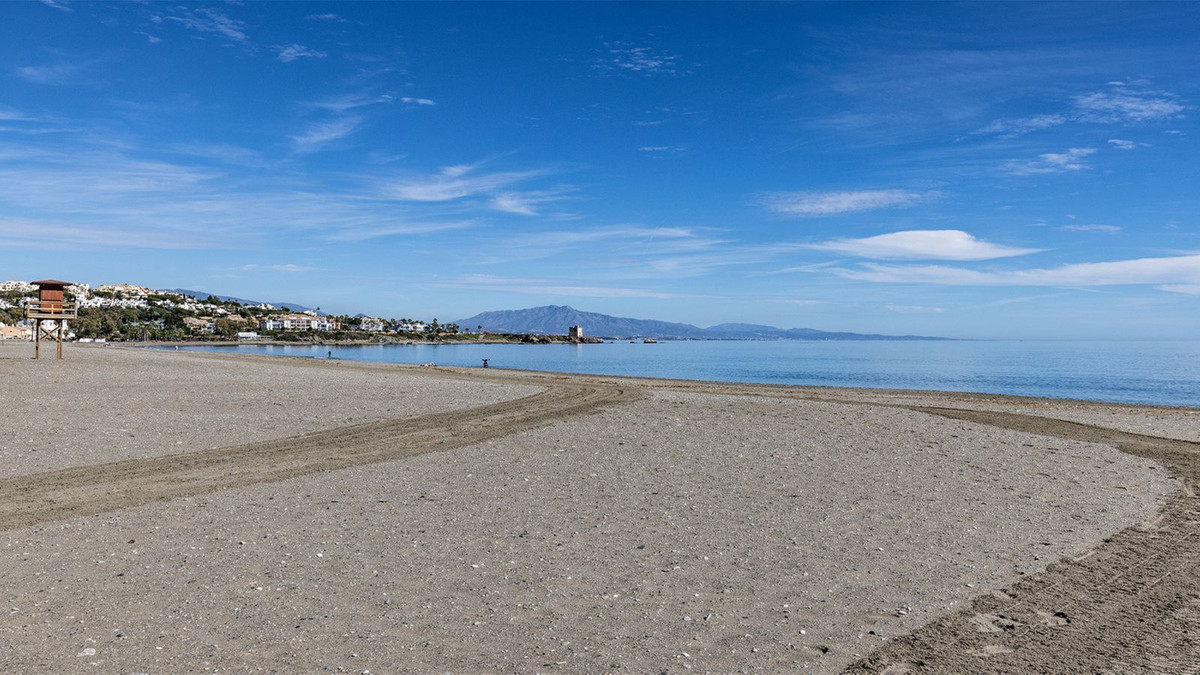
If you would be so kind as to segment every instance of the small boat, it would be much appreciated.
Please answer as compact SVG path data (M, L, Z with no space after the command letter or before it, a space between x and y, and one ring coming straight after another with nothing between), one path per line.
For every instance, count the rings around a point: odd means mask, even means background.
M652 338L648 338L643 340L643 344L656 344L658 341Z

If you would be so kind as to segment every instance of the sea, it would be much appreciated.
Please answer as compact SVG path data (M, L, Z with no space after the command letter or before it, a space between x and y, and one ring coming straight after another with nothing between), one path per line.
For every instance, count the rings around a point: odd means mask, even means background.
M653 345L624 340L593 344L501 344L275 345L188 346L185 350L272 354L296 357L371 362L481 367L485 358L491 368L524 369L556 372L796 385L954 391L1180 406L1200 407L1200 341L1015 341L1007 340L935 341L661 341Z

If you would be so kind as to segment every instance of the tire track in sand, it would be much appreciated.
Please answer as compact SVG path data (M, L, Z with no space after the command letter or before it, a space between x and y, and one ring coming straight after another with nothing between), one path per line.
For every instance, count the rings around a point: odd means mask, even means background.
M640 399L647 395L640 387L612 386L584 383L555 383L536 395L490 405L400 420L389 420L337 428L294 437L208 450L79 467L0 480L0 530L12 529L231 488L285 480L296 477L463 447Z
M921 412L1035 434L1113 445L1124 452L1161 462L1184 480L1184 488L1165 505L1155 522L1123 530L1092 551L1049 566L1045 572L1022 579L1011 587L976 597L969 606L897 639L846 669L850 672L931 673L1050 673L1109 672L1133 673L1200 672L1200 495L1200 443L1141 435L1039 416L938 407L898 406Z

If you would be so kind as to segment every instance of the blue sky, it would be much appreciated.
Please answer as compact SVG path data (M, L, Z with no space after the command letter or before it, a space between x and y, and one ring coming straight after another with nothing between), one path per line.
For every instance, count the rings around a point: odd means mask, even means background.
M1200 5L1192 3L935 4L88 3L46 0L0 3L0 278L124 282L298 302L333 311L455 320L486 310L560 303L611 314L708 324L732 321L824 329L972 337L1067 338L1193 338L1200 333L1200 46Z

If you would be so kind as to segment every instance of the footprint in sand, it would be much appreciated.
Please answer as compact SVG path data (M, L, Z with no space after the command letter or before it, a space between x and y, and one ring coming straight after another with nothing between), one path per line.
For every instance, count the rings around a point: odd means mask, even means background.
M1052 627L1059 627L1069 624L1071 621L1068 615L1062 612L1055 612L1053 613L1040 610L1035 610L1037 614L1045 625Z
M1005 617L995 614L977 614L969 620L976 628L980 632L985 632L994 633L1012 630L1021 624Z
M917 664L907 662L891 664L881 671L881 675L904 675L915 672L921 667Z
M1011 653L1013 650L1002 645L986 645L976 650L969 650L969 653L978 656L986 657L1000 654Z

